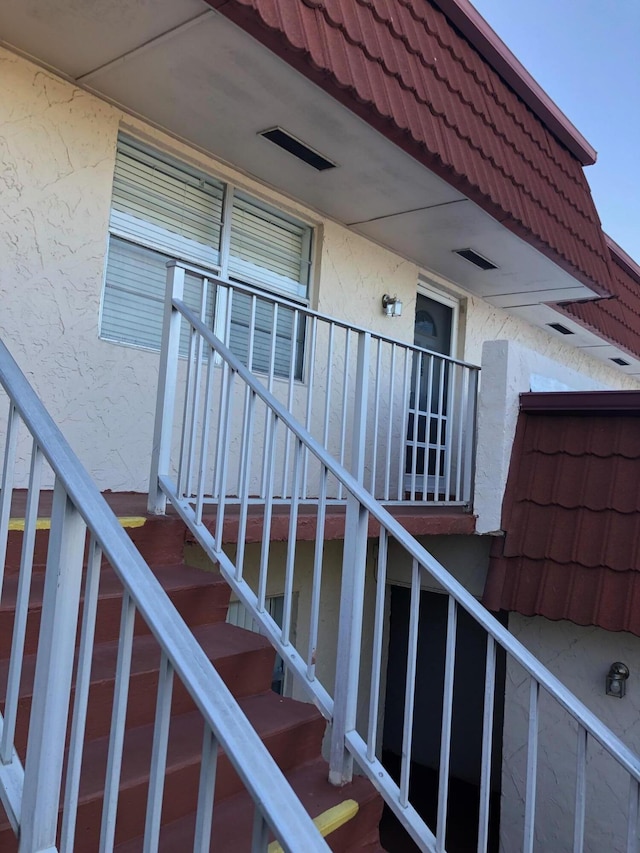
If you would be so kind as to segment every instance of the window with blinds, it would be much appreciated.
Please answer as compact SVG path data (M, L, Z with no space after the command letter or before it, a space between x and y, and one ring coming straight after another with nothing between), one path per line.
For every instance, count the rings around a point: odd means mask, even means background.
M151 349L160 348L167 261L177 258L219 273L225 268L228 278L295 299L307 299L311 252L311 228L228 186L128 141L120 140L117 151L110 223L110 237L100 325L101 338ZM258 294L256 300L253 345L250 341L252 300L246 293L236 292L230 303L229 323L218 324L218 328L229 325L231 350L246 363L252 350L251 369L267 373L272 362L275 375L301 377L304 324L296 319L294 310L280 308L275 315L273 303ZM185 285L185 302L200 311L200 279L188 275ZM216 300L214 288L208 298L206 321L213 327ZM231 220L224 226L223 213L225 193L231 197ZM186 336L180 348L186 352ZM224 240L225 226L229 236Z

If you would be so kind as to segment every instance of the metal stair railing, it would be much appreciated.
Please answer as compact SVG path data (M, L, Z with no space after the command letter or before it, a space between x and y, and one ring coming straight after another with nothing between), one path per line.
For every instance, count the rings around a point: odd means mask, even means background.
M356 414L352 427L352 471L347 471L183 301L179 279L174 279L167 296L149 509L162 513L167 497L210 558L217 563L237 596L282 657L297 683L331 723L330 780L339 785L351 779L354 759L422 851L444 851L448 820L453 701L455 682L458 614L465 610L485 634L485 661L477 851L486 853L489 842L492 775L500 771L496 681L497 661L504 655L509 681L527 684L521 777L510 767L520 808L520 850L531 853L544 834L551 804L537 802L538 779L548 773L570 777L554 803L568 823L566 845L552 848L572 851L616 849L637 853L640 759L511 634L362 486L367 429ZM417 667L422 584L425 580L446 594L448 602L441 727L437 819L428 825L411 797L412 741L419 722L413 715L416 687L424 676ZM385 586L390 561L405 560L411 567L410 598L400 773L396 780L384 765L380 756L381 724L384 714ZM327 540L338 535L326 527L330 506L328 483L339 483L347 499L339 595L331 585L337 572L328 571ZM290 494L284 544L274 549L270 536L277 517L273 463L278 445L291 448L286 476ZM259 534L247 536L251 508L251 466L257 459L266 461L266 487L259 510ZM360 332L354 412L366 412L366 355L370 334ZM279 625L265 609L267 590L274 577L284 590L284 617ZM609 803L619 816L615 840L610 825L600 826L590 805ZM303 491L303 470L317 484L318 500L307 504ZM304 513L304 527L313 531L310 554L298 539L298 522ZM208 488L217 495L213 522L202 515ZM181 324L188 328L189 354L186 362L179 359ZM340 602L337 626L323 613L323 601ZM568 735L549 747L548 731L564 726ZM294 623L295 590L309 589L306 603L297 602L297 627ZM197 474L188 490L181 478L187 466ZM227 501L227 481L239 484L233 502ZM240 411L240 430L232 434L236 411ZM612 761L614 781L605 764ZM221 371L217 386L213 373Z
M168 264L168 288L180 287L185 301L254 373L260 373L267 388L345 468L351 469L353 456L350 426L355 416L355 383L359 368L366 386L366 417L361 424L366 434L363 481L370 492L384 503L469 507L472 499L476 407L479 367L365 329L314 311L303 305L245 285L220 278L217 274L176 260ZM275 497L287 502L291 485L286 476L292 448L286 436L281 446L275 446ZM193 437L189 434L181 437L185 455L181 463L181 487L187 496L197 474L193 461ZM249 471L252 493L260 500L266 491L266 461L262 459ZM304 459L300 482L303 497L317 499L318 483L310 480ZM338 480L329 483L329 498L344 502L343 488ZM188 356L189 338L184 328L179 347L181 355ZM365 353L357 344L366 333L368 345ZM229 498L240 483L227 482ZM218 496L219 483L214 483L213 500ZM220 382L220 370L211 381Z
M143 619L158 643L161 661L145 827L144 850L158 850L173 681L177 677L187 690L204 720L204 730L194 849L209 851L218 746L222 746L255 804L252 850L267 851L270 831L287 852L329 849L252 726L85 471L2 342L0 342L0 382L9 399L0 495L0 585L4 575L13 491L28 470L24 531L16 609L4 711L0 719L0 796L22 852L73 851L101 563L108 562L123 586L122 614L101 828L100 850L112 851L114 843L135 615ZM43 480L53 480L53 503L33 695L24 768L14 744L20 697L21 676L39 501ZM75 697L70 710L77 629L80 637L75 674ZM79 615L86 547L87 560L81 626Z

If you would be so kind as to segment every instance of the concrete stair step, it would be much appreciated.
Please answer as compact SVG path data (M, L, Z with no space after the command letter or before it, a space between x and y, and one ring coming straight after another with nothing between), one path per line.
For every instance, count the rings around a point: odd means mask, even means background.
M218 573L207 572L180 564L154 568L154 573L178 610L189 625L193 626L225 620L230 596L229 587ZM119 636L121 611L122 586L111 567L102 567L95 638L97 644L115 639ZM18 582L18 575L8 575L4 581L0 606L0 657L8 654L11 647ZM25 645L25 655L36 654L44 584L44 573L39 571L33 574L31 588ZM149 633L149 629L139 615L136 620L136 634Z
M338 805L354 799L358 806L357 814L346 821L326 837L329 847L337 853L377 853L382 850L378 837L378 825L382 808L381 801L370 784L362 777L355 777L352 783L341 788L330 785L327 779L328 768L326 762L318 758L286 772L286 777L310 815L315 818ZM211 851L216 852L250 853L254 806L249 794L244 790L232 796L216 800L211 839ZM160 836L159 853L174 853L193 849L195 814L193 812L180 819L164 824ZM138 853L142 848L142 836L115 846L114 853Z
M268 690L271 684L274 659L274 652L268 640L255 633L234 627L223 622L195 626L193 634L233 694L238 697ZM152 722L154 718L160 656L160 647L152 635L134 637L127 719L127 726L139 726ZM96 645L93 654L85 739L89 740L107 735L110 725L118 645L116 640ZM24 757L31 705L36 659L35 655L24 657L15 744L19 754ZM173 692L172 713L179 714L194 710L195 706L183 685L176 679ZM8 660L0 660L0 683L3 696L8 674ZM0 705L4 712L4 701Z
M239 699L240 706L279 765L285 771L319 757L325 722L313 706L280 697L270 691ZM203 722L198 711L174 716L171 721L165 781L163 820L169 822L184 817L194 809L197 798L203 730ZM120 843L143 833L153 732L153 724L126 729L115 841ZM107 737L91 741L85 747L75 850L79 852L97 850L108 744ZM242 791L242 783L222 750L219 756L216 784L216 797L222 799Z

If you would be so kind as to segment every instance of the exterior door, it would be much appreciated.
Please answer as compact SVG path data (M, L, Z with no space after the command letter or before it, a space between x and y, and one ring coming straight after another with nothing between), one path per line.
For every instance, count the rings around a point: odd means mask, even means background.
M448 430L447 417L449 376L449 363L437 358L437 354L451 355L454 308L418 292L416 302L416 311L414 331L414 344L427 352L416 352L413 359L409 405L405 467L405 489L413 500L421 494L425 497L428 493L438 499L445 485L445 473L448 464L447 441Z

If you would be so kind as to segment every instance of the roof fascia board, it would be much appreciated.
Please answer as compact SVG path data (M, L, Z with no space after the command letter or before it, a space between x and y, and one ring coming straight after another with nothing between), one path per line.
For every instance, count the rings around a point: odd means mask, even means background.
M596 162L597 153L583 136L534 79L468 0L432 0L504 80L543 122L549 129L584 166L591 165Z
M520 394L520 411L535 414L544 414L589 413L609 415L625 414L630 415L640 415L640 391L631 390L625 391L612 391L527 392Z
M612 238L605 234L605 241L614 262L619 266L640 285L640 265L629 256Z

